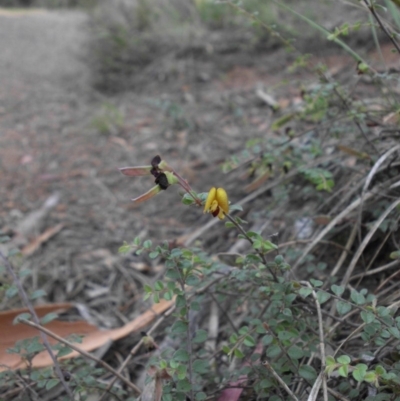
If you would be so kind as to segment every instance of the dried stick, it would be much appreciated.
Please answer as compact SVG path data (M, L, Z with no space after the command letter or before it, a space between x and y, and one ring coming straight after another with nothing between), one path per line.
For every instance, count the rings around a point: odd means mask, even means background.
M349 253L352 246L356 237L357 231L357 225L354 225L344 249L340 257L333 270L331 271L330 276L333 277L337 274L344 262Z
M320 348L321 362L321 375L323 390L324 401L328 401L328 394L326 377L325 373L326 361L326 354L325 349L324 334L322 316L321 307L316 294L314 288L312 291L312 295L315 301L317 312L319 331ZM309 282L301 282L306 285L310 288L313 288Z
M388 31L386 27L381 20L378 14L376 13L375 8L372 4L370 4L368 0L364 0L364 2L369 10L380 26L383 31L387 36L393 44L400 55L400 47L396 41L395 40L392 34Z
M317 235L309 246L308 245L302 254L294 265L292 271L294 272L304 259L310 252L330 230L342 219L350 213L359 206L365 201L369 199L378 193L382 193L382 191L388 187L390 188L390 184L392 184L398 181L398 176L390 179L386 182L381 185L377 186L376 190L371 190L367 192L363 195L356 199L349 205L340 213Z
M400 260L397 259L384 265L368 271L354 275L354 276L350 277L349 281L351 281L360 278L373 275L395 267L399 264L400 264ZM395 273L378 286L374 293L378 292L380 288L381 288L396 275L400 273L400 271L396 271Z
M358 260L374 234L384 220L390 212L394 209L400 204L400 200L397 200L391 204L380 217L375 223L373 227L370 230L357 250L353 258L350 263L346 272L341 282L343 286L347 285L355 267Z
M22 284L19 278L16 274L14 270L13 266L6 256L0 251L0 257L3 261L8 272L12 278L14 283L18 290L20 296L23 302L28 309L36 325L40 327L40 321L31 302L30 301L28 296L24 289ZM74 396L70 388L65 380L59 364L56 358L45 333L41 332L40 334L44 345L53 362L56 373L65 390L72 401Z
M118 369L118 374L122 374L121 373L126 367L136 353L143 344L143 337L131 350L129 354L126 358L122 364ZM174 305L162 316L161 316L147 332L147 334L152 334L152 333L164 320L167 317L175 310L175 305ZM102 401L107 393L112 387L116 381L118 377L119 376L114 376L114 377L107 386L104 393L101 396L98 401Z
M294 394L283 380L273 368L270 363L266 360L263 363L266 368L271 372L274 377L280 384L283 388L294 401L299 401L295 394Z
M141 394L141 390L131 382L125 378L118 372L105 362L82 349L44 327L40 325L26 319L20 319L19 322L30 326L35 328L41 332L53 338L59 342L67 346L80 354L85 357L94 361L100 365L111 373L116 376L128 386L138 394Z

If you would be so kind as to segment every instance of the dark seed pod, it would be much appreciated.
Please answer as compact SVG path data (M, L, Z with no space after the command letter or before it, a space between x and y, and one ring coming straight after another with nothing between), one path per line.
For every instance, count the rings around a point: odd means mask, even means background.
M158 166L161 161L161 157L158 155L157 155L152 159L151 164L154 168L158 168Z
M167 176L163 173L159 173L155 181L155 183L159 185L162 190L166 190L168 188L169 184Z

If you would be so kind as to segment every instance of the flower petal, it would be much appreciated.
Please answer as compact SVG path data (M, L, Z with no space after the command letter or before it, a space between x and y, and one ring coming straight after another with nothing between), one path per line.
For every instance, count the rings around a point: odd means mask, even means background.
M219 208L218 210L218 214L217 215L220 220L223 220L225 218L225 214L223 210L221 209L223 208Z
M204 212L202 213L206 213L209 212L212 204L216 197L216 191L217 191L215 187L212 187L209 192L205 203Z
M127 176L133 177L136 176L140 176L151 175L152 166L137 166L135 167L127 167L121 168L119 169L121 173Z
M227 214L229 213L229 204L228 197L226 192L223 188L219 188L216 190L216 194L215 196L218 203L220 207L226 215Z
M134 199L131 200L136 203L140 203L149 199L156 195L162 190L160 186L158 185L155 186L144 194L140 195L140 196Z

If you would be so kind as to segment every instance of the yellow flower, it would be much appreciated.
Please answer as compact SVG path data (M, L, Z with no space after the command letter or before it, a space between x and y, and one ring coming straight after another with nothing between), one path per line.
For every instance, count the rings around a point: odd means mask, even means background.
M229 213L229 204L228 197L226 191L222 188L218 188L212 187L209 192L206 200L204 209L204 213L209 213L210 211L215 218L217 215L220 220L224 219L225 215Z

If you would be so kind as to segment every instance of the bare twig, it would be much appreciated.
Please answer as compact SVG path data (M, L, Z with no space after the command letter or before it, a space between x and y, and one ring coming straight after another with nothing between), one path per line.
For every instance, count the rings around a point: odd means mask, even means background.
M350 277L349 281L351 281L360 278L373 275L395 267L400 264L400 260L397 259L377 268L364 272L357 274L351 277ZM375 291L376 294L379 290L381 288L396 275L400 273L400 271L396 271L395 273L382 283L379 285Z
M138 394L141 394L141 390L131 382L125 378L119 373L109 365L105 362L82 349L65 339L59 336L53 332L42 326L26 319L20 319L19 321L24 324L28 325L35 328L41 332L53 338L59 342L67 346L80 354L85 357L94 361L101 366L117 377Z
M40 321L30 300L22 285L21 281L15 272L13 266L6 256L0 251L0 257L3 261L7 270L8 274L12 277L13 281L17 288L20 296L23 302L28 309L35 323L35 325L40 326ZM69 397L70 397L71 401L74 397L72 392L65 380L59 364L55 356L47 337L45 333L42 332L40 333L44 346L53 362L55 371Z
M120 375L136 353L143 344L143 337L131 350L129 354L125 359L117 371ZM152 334L157 327L176 309L174 304L164 315L159 318L149 330L147 330L147 334ZM112 387L117 380L118 376L114 376L107 386L104 393L101 396L98 401L102 401L107 393Z
M383 31L387 36L391 42L392 42L399 54L400 54L400 47L398 43L395 40L392 34L391 34L383 23L379 16L376 12L374 5L370 4L371 3L367 0L363 0L369 10L380 26Z
M333 277L337 274L344 262L349 253L352 246L356 237L357 231L357 225L354 225L346 244L345 248L342 253L340 257L333 270L331 271L330 276Z
M299 401L295 394L294 394L283 380L278 374L267 360L266 359L263 363L266 367L271 373L274 377L280 384L287 393L293 400L298 401Z
M185 291L185 280L182 274L181 268L180 270L178 266L175 267L177 271L180 276L180 280L179 280L181 287L182 292L184 295L186 306L186 312L185 317L188 324L187 331L186 330L187 351L189 355L188 366L188 377L190 385L190 399L194 401L193 378L193 363L191 330L190 329L190 318L189 314L190 312L190 308L188 303L188 299L187 295Z
M326 376L325 374L326 360L325 345L324 338L323 323L322 318L321 307L314 289L312 293L316 305L318 321L319 329L320 348L321 360L321 375L323 390L324 401L328 401L328 396ZM312 288L311 284L307 282L307 285Z
M377 186L376 190L371 190L367 192L362 196L356 199L336 216L331 221L314 239L306 248L296 262L292 269L294 273L297 268L304 260L304 259L310 252L320 241L337 223L354 210L362 203L379 193L381 195L385 188L390 188L390 185L399 180L397 176L390 179L381 185Z
M400 200L397 200L391 204L374 224L357 250L347 269L345 274L342 280L341 285L347 285L355 267L358 260L374 234L384 220L394 208L395 208L400 204Z

